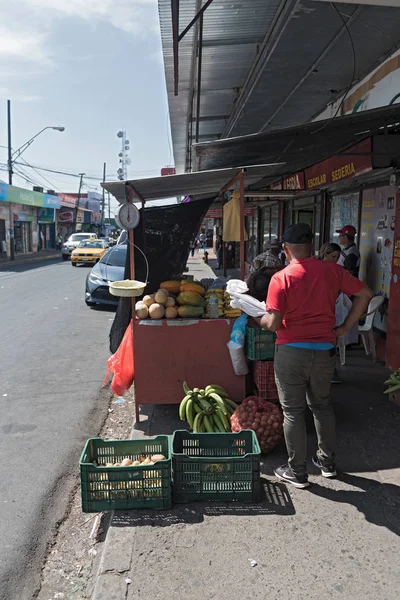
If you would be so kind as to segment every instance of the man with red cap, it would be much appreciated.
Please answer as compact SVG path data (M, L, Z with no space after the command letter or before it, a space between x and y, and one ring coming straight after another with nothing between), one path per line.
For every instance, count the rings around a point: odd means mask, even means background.
M344 248L339 259L337 264L343 267L354 276L358 278L360 265L360 253L354 241L357 232L354 226L350 225L347 225L341 229L336 231L339 235L339 244Z

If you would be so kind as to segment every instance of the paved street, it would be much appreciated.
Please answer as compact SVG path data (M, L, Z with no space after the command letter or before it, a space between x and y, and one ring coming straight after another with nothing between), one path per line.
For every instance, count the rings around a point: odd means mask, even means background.
M85 267L73 268L57 259L39 263L15 266L12 271L0 270L1 341L0 418L0 502L1 510L0 533L0 600L30 600L40 580L40 570L45 550L57 522L63 518L76 473L79 455L86 438L97 434L107 411L107 403L99 398L101 384L105 373L108 354L108 334L113 312L89 310L84 303L84 281L89 269Z

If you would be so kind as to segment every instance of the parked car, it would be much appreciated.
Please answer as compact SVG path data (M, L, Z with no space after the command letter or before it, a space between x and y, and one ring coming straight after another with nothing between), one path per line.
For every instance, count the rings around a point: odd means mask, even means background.
M105 305L111 305L118 306L119 298L110 294L108 282L119 281L124 279L126 257L127 253L127 245L117 245L108 249L108 250L96 265L92 269L86 278L85 301L88 306Z
M89 239L81 242L76 249L72 251L71 256L71 263L74 268L79 264L96 264L101 258L105 253L109 246L105 239Z
M67 261L70 257L73 250L78 247L79 244L84 240L93 239L97 239L97 234L89 232L81 233L73 233L63 245L62 248L62 257L64 261Z

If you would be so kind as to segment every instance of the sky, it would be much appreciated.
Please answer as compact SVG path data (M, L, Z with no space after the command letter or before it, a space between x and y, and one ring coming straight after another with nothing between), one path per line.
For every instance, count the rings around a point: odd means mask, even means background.
M167 101L158 18L157 0L0 0L0 163L3 170L7 157L7 115L7 98L12 101L12 145L15 150L45 126L65 126L65 132L44 131L22 156L31 165L75 173L86 173L84 191L99 189L97 181L88 177L102 179L103 163L107 162L107 180L116 180L120 148L117 132L125 128L130 144L128 178L158 176L162 167L173 164ZM79 179L51 173L38 172L22 166L24 176L48 189L66 192L78 192ZM16 175L13 183L22 187L32 187L30 183ZM7 173L0 170L0 179L8 182Z

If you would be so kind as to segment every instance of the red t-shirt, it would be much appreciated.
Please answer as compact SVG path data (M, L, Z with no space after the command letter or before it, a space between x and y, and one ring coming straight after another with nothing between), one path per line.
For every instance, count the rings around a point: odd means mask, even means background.
M334 330L336 324L335 313L335 306L338 295L342 292L348 296L359 293L365 285L351 275L342 267L334 263L324 262L311 257L306 259L294 260L284 269L273 276L270 283L266 303L267 311L276 311L283 314L283 321L281 329L277 333L277 344L287 344L301 342L328 342L336 345Z

